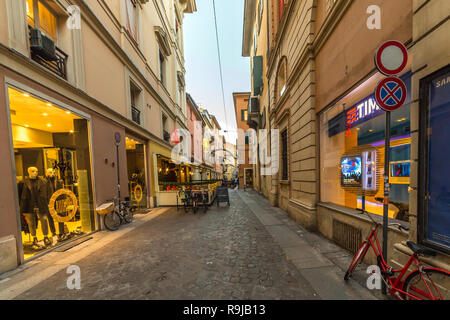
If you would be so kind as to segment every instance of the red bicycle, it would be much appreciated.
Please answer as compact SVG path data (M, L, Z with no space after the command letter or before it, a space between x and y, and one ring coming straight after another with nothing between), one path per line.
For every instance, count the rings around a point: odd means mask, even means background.
M389 266L384 259L377 235L377 228L382 225L375 221L370 215L365 212L372 221L374 225L368 237L363 243L356 253L344 277L345 281L349 279L357 266L364 258L370 248L372 248L377 258L377 264L381 273L381 279L383 280L390 295L399 300L450 300L450 272L442 269L430 267L424 267L420 260L420 256L434 256L436 252L411 241L406 242L408 246L413 252L413 253L403 268L396 270ZM400 229L408 231L408 228L398 223L393 223L389 225L395 225ZM413 269L408 275L407 273L411 266Z

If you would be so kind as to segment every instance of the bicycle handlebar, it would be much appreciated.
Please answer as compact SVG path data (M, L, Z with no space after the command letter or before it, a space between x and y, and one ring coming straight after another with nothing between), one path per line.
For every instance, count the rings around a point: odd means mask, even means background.
M397 226L400 231L404 230L405 231L409 231L409 228L399 223L395 222L393 223L389 223L388 226ZM383 224L376 221L375 220L367 211L363 211L363 213L365 213L376 226L382 226Z

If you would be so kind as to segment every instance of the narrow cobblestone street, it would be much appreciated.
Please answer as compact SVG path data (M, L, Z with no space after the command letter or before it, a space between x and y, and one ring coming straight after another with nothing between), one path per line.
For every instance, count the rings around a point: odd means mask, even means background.
M172 208L153 219L138 226L127 233L76 262L81 270L81 290L68 290L66 284L67 276L65 268L14 298L17 299L374 299L373 295L354 281L345 284L342 278L343 273L339 264L344 268L350 259L350 254L324 239L301 228L280 209L270 207L267 200L253 192L230 190L231 207L221 204L219 209L215 204L205 213L201 212L194 214ZM70 250L64 253L69 257L66 261L70 260Z

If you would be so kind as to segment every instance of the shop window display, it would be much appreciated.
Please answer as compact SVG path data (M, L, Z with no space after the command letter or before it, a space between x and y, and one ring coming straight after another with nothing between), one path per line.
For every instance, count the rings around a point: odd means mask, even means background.
M350 108L345 108L341 105L332 107L320 115L320 165L321 169L320 178L321 202L334 204L352 209L362 209L363 203L367 212L383 216L383 208L384 141L385 133L385 113L377 106L373 96L369 96ZM411 145L410 126L410 107L409 102L397 110L391 113L391 131L390 168L389 178L390 190L389 218L408 221L409 204L410 162Z
M13 140L18 195L20 211L21 228L25 259L45 250L82 235L91 232L95 229L93 204L88 120L55 106L51 103L37 98L28 93L17 90L13 88L8 88L11 124L11 129Z
M126 137L126 145L127 163L129 187L129 191L132 208L139 210L140 209L144 209L148 207L147 200L148 189L147 189L145 161L145 145L132 138Z

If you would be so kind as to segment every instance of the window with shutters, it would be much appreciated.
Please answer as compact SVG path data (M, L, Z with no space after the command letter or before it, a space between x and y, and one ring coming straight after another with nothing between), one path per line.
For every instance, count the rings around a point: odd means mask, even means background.
M160 50L159 52L159 56L160 78L161 83L165 86L166 86L166 60L164 55Z
M260 95L262 91L263 87L263 57L261 56L254 56L252 60L253 62L252 72L253 82L253 95L256 96Z
M126 23L127 30L136 41L138 40L137 33L137 0L125 0L125 7L127 20Z

